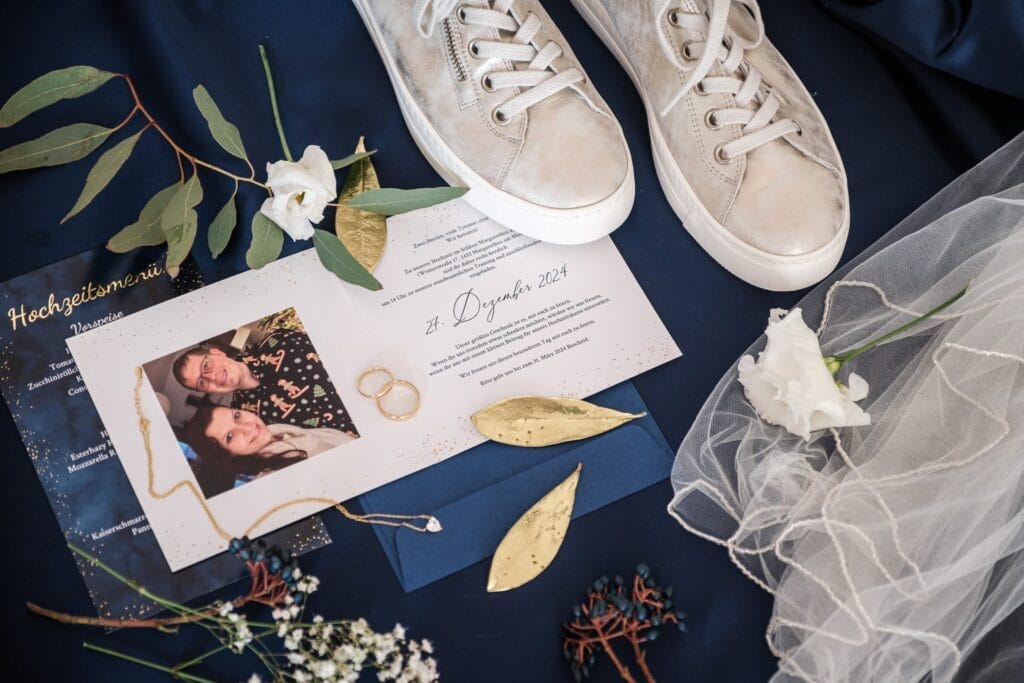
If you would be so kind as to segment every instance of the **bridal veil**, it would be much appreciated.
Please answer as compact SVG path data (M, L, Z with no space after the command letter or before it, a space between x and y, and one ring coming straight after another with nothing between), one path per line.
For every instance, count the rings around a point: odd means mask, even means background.
M675 495L668 510L688 530L726 547L737 567L776 599L766 638L780 663L776 681L949 681L965 674L963 664L986 636L1024 601L1024 134L946 187L868 250L805 297L799 304L826 354L840 353L897 328L967 287L966 295L939 315L846 364L837 378L854 371L870 383L870 395L860 404L872 418L871 426L817 431L808 442L759 419L744 396L733 366L718 384L681 445L672 474ZM985 643L988 667L1009 666L1017 655L1009 638ZM756 354L764 348L763 336L747 352Z

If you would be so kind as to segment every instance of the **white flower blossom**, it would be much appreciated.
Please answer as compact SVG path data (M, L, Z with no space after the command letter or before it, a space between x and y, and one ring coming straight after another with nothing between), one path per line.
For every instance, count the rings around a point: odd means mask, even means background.
M331 163L325 152L318 146L312 145L305 148L302 156L297 162L283 161L267 164L267 184L273 195L263 202L259 211L277 224L294 240L310 239L314 233L313 225L323 220L326 205L337 196L337 183Z
M781 309L772 309L766 332L767 344L756 360L748 354L740 359L738 367L739 381L744 387L745 395L759 416L767 422L781 426L793 434L809 440L812 431L832 427L870 425L870 416L854 403L868 396L868 382L855 374L850 374L847 387L837 383L826 364L816 335L803 321L801 309L796 308L787 314Z

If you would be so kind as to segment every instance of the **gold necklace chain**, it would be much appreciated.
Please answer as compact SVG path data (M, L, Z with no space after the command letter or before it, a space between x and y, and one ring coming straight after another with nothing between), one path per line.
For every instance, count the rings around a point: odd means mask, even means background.
M135 367L136 381L134 392L134 403L147 460L147 489L150 496L157 500L165 499L182 489L188 490L200 506L215 532L227 542L236 537L249 536L268 519L277 513L291 506L309 504L332 506L348 519L356 522L406 528L420 533L440 531L440 525L434 517L428 514L410 515L379 513L373 513L361 515L350 512L346 507L333 499L321 497L304 497L291 500L275 505L263 513L246 529L239 534L233 535L224 529L201 493L191 480L180 480L164 491L158 491L155 484L154 457L151 442L150 420L146 417L142 409L141 392L143 381L143 372L141 367ZM415 524L413 520L423 520L427 523L423 525Z

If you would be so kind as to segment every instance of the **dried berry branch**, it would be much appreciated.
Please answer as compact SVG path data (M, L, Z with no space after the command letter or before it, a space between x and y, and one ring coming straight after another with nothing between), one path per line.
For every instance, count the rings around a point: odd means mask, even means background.
M633 655L646 683L656 683L640 644L656 640L660 635L662 627L674 624L679 631L685 632L684 613L672 611L672 588L657 586L647 565L640 564L630 585L620 576L615 576L614 582L605 575L595 581L583 602L573 607L573 620L563 623L564 638L563 655L570 663L576 683L589 676L599 652L605 652L623 679L629 683L638 683L636 679L614 650L614 641L622 639L630 643Z

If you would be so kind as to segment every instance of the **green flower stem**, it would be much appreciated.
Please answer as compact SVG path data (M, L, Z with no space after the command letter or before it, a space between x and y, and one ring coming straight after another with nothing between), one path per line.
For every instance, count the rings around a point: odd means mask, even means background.
M191 683L217 683L211 679L205 678L182 672L170 667L129 655L93 644L85 641L83 645L86 649L94 651L166 673L177 679L188 681Z
M926 320L936 315L954 303L965 295L968 287L965 287L949 299L915 319L900 327L876 339L870 341L861 346L841 354L828 356L824 359L827 366L834 376L842 365L865 352L911 329Z
M179 603L167 599L152 593L136 581L126 577L99 559L91 555L83 549L72 543L68 543L68 547L75 553L86 559L89 563L101 569L119 581L132 588L142 596L165 608L180 614L200 614L199 612Z
M292 162L294 159L291 153L286 139L281 120L278 106L274 81L266 51L263 45L259 44L258 46L266 78L274 120L279 137L283 152L287 161Z

